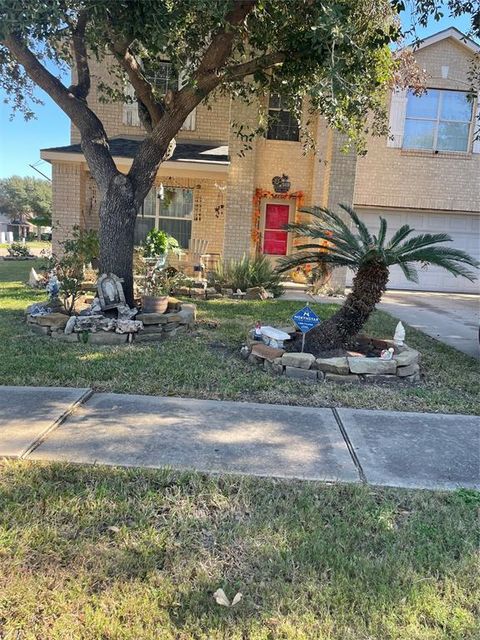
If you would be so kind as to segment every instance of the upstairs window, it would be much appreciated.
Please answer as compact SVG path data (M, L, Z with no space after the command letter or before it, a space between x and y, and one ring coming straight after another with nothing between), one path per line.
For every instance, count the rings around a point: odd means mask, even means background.
M416 96L409 90L407 97L406 113L403 140L403 149L463 152L468 151L471 124L472 120L472 102L467 99L467 93L460 91L429 89L427 93Z
M269 102L269 124L266 139L276 140L299 141L299 124L296 118L286 106L281 96L275 95L270 95Z

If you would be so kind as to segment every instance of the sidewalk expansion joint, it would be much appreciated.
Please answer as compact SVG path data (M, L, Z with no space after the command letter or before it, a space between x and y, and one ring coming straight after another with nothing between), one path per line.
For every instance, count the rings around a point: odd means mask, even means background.
M367 479L360 462L357 456L354 448L351 442L347 432L343 424L336 408L332 408L332 411L339 428L341 432L346 445L359 474L361 481L366 484L367 483Z
M78 407L84 403L93 395L93 389L89 389L54 421L42 434L41 433L17 459L25 459L43 443L51 432L58 427L71 415L76 411Z

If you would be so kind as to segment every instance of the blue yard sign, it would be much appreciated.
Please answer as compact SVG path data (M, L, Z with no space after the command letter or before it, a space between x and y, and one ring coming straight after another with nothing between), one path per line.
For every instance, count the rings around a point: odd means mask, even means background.
M305 306L305 307L295 313L292 318L302 333L306 333L312 329L320 323L320 319L309 306Z

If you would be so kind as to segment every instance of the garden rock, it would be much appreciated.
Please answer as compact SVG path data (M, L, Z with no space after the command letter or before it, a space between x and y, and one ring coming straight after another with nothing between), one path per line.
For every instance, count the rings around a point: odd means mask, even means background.
M60 329L64 329L67 323L69 318L67 315L59 313L50 313L37 316L36 321L38 325L50 327L53 330Z
M162 340L163 338L163 334L158 332L156 333L150 333L140 332L142 333L138 333L135 337L135 342L158 342Z
M347 375L349 372L349 366L346 357L336 357L332 358L317 358L315 362L316 362L316 368L321 371L334 373L343 375Z
M360 380L359 376L355 374L343 375L332 373L327 372L325 375L325 381L329 382L346 383L357 382Z
M407 347L408 348L403 348L401 352L395 355L394 356L394 360L395 358L398 367L403 367L414 364L418 363L419 357L420 356L419 352L414 349Z
M99 345L117 345L126 343L128 334L120 334L112 332L108 332L102 331L103 332L88 333L87 343Z
M303 368L299 368L292 366L285 366L285 373L286 377L307 381L316 382L318 378L317 377L317 370L310 370Z
M400 377L405 377L419 373L420 369L419 365L416 363L414 363L404 367L399 367L397 370L397 375Z
M271 347L262 343L257 342L253 345L251 349L251 353L256 356L264 359L272 363L276 358L280 358L285 352L284 350L279 348Z
M282 356L282 365L292 367L303 369L309 369L315 361L315 357L313 354L305 353L297 353L292 352L286 353Z
M349 368L352 373L359 374L396 374L396 364L395 360L383 360L379 358L353 357L348 357L348 362Z
M269 297L267 291L262 287L251 287L246 290L245 300L265 300Z
M149 313L142 313L137 315L136 320L141 321L144 325L157 324L163 324L169 322L169 314Z

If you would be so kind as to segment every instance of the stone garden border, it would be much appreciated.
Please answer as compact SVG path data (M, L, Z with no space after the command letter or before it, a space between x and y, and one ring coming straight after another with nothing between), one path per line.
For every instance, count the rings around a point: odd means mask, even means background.
M283 375L289 378L311 383L332 382L340 382L355 383L363 381L370 382L420 382L419 352L405 344L401 346L394 344L393 340L380 340L364 337L363 340L369 340L373 346L383 348L394 347L394 354L392 360L385 360L378 357L367 357L363 355L348 355L340 357L324 358L317 358L310 353L287 352L282 349L273 348L261 342L255 342L249 339L248 344L242 347L241 355L251 363L261 367L267 372L274 375Z
M57 312L40 315L32 315L28 314L26 319L29 327L33 332L62 342L73 343L83 342L88 344L103 345L119 345L129 343L139 343L158 342L175 336L193 328L196 320L196 306L193 304L176 301L171 303L165 314L152 313L140 313L135 316L136 331L123 331L120 321L118 325L110 323L108 331L101 328L87 330L79 327L67 327L69 316ZM76 316L87 321L90 316Z

